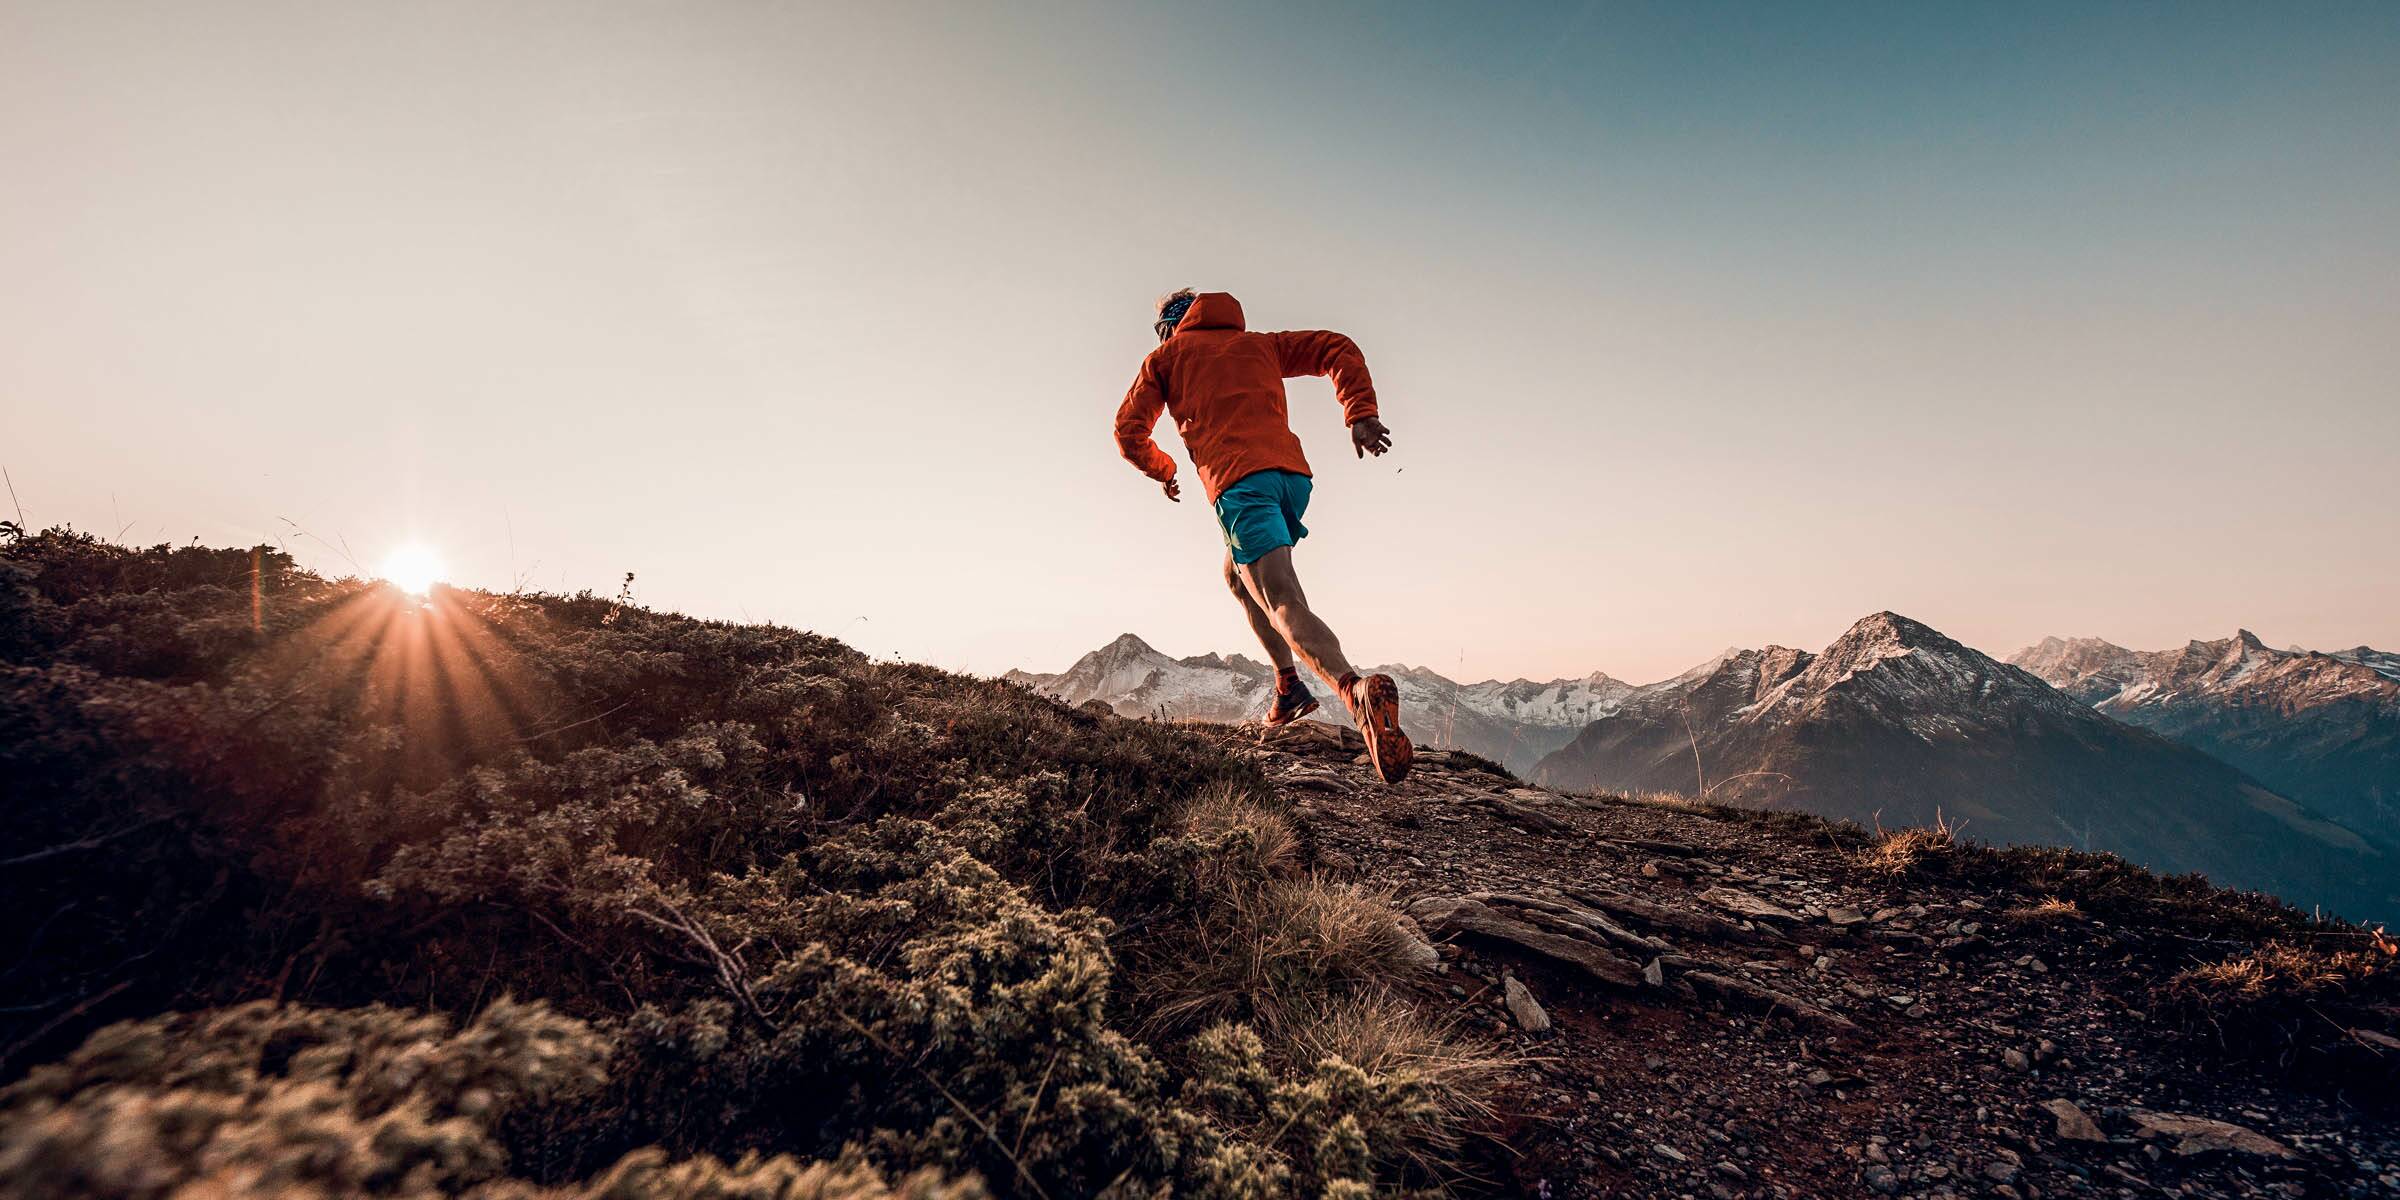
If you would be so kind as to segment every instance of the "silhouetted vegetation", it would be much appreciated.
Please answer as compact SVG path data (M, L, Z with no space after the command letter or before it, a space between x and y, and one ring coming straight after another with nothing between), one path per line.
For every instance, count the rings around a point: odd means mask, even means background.
M0 854L14 930L0 949L1 1186L53 1195L167 1195L184 1186L329 1195L810 1196L1356 1195L1437 1184L1433 1162L1474 1124L1489 1062L1390 1000L1392 914L1379 898L1314 882L1270 791L1242 761L1176 729L1070 710L1009 685L869 659L830 639L786 628L693 621L596 595L497 595L442 589L422 603L378 584L317 578L274 549L132 548L57 529L0 548Z

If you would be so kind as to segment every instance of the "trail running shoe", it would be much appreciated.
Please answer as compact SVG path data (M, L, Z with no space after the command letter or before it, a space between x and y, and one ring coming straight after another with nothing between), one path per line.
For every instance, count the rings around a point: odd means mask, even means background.
M1318 710L1319 702L1304 686L1289 693L1277 693L1263 723L1265 730L1281 728Z
M1344 698L1356 725L1364 740L1368 756L1378 775L1388 784L1397 784L1405 779L1413 762L1413 746L1399 725L1399 702L1396 684L1388 674L1379 673L1354 680Z

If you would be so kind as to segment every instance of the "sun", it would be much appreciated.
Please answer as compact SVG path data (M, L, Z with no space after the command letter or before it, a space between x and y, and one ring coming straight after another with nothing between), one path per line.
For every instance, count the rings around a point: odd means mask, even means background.
M424 596L434 584L444 580L447 568L433 549L421 543L411 542L396 547L384 560L380 572L383 579L409 593Z

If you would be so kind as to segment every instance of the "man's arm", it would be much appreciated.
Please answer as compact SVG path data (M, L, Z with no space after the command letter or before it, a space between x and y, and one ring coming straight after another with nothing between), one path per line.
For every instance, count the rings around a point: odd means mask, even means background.
M1363 355L1352 338L1330 331L1292 331L1267 334L1276 349L1282 376L1330 376L1353 438L1354 452L1361 457L1370 452L1379 456L1390 448L1389 430L1381 423L1374 388Z
M1118 410L1115 421L1115 439L1122 456L1149 477L1160 482L1170 500L1179 500L1175 462L1156 445L1152 432L1164 406L1164 393L1153 364L1147 358Z

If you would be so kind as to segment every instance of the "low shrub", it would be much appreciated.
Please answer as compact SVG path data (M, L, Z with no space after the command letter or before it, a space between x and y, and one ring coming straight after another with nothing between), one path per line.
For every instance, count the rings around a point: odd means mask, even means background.
M690 620L594 594L495 596L440 588L422 603L368 582L318 579L271 550L129 549L54 530L0 547L0 790L15 802L0 842L22 921L0 981L0 1038L13 1072L52 1056L0 1099L0 1191L149 1196L184 1186L360 1194L973 1196L1357 1194L1432 1183L1469 1074L1297 1049L1293 1010L1376 993L1396 962L1397 925L1381 897L1308 879L1301 845L1254 767L1189 731L1065 708L1010 685L882 662L803 631Z
M127 1022L102 1029L63 1062L42 1066L0 1095L0 1178L13 1194L64 1198L197 1195L440 1196L491 1180L507 1168L507 1153L492 1134L495 1124L520 1107L555 1104L591 1093L602 1081L607 1042L583 1024L502 998L459 1031L444 1017L378 1007L332 1010L254 1003L202 1013Z

